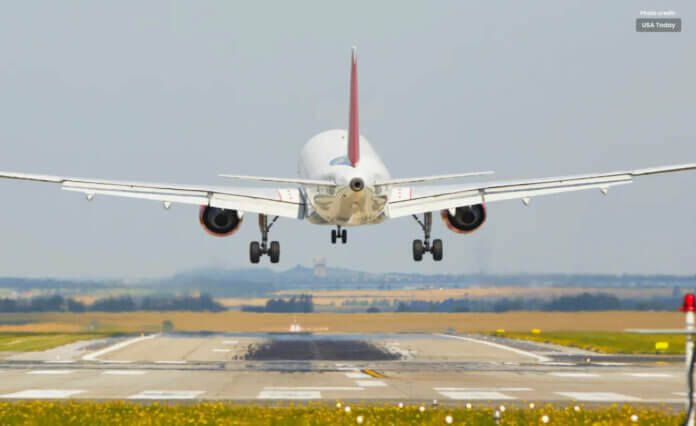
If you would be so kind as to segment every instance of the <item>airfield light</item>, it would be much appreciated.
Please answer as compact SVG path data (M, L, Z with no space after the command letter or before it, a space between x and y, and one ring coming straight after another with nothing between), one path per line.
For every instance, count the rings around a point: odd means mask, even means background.
M452 424L453 422L453 417L451 415L447 415L445 418L445 423L448 424Z
M682 312L696 312L696 296L692 293L687 293L686 295L685 293L683 305L681 309Z
M501 418L501 412L499 410L495 410L494 414L493 416L496 423L497 424L498 424Z

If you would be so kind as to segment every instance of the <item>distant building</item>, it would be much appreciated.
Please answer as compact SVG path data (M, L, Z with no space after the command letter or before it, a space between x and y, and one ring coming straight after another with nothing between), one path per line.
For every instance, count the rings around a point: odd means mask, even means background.
M314 266L313 273L314 277L321 278L325 278L327 275L327 269L326 258L322 257L315 257L313 260L313 268Z

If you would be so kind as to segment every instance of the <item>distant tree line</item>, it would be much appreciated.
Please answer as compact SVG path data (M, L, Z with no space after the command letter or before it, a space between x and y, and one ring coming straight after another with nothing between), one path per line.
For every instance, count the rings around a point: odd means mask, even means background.
M578 311L636 310L674 310L680 303L680 297L658 297L649 299L641 298L619 298L613 295L605 293L584 293L573 295L561 296L550 300L541 298L521 298L449 299L439 302L414 300L406 302L399 302L395 307L395 312L501 312L525 310L536 311L563 311L567 312Z
M0 313L40 312L56 312L65 311L78 313L92 311L112 312L145 311L211 311L215 312L226 310L224 306L214 301L210 295L205 294L198 296L148 296L137 300L128 295L107 297L95 300L92 304L86 304L71 298L65 298L59 295L33 297L26 299L12 299L6 298L0 299Z
M269 299L263 307L246 305L242 306L240 310L247 312L258 312L281 313L309 313L314 312L314 305L312 295L302 294L303 295L289 297L284 299L280 298Z

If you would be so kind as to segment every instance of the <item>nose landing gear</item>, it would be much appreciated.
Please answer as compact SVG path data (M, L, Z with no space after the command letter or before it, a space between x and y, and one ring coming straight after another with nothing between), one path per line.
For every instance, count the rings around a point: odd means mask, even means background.
M337 240L340 239L343 244L347 244L347 230L342 228L339 224L337 227L338 228L331 231L331 240L332 244L336 244Z
M414 261L422 261L424 253L431 252L434 261L441 261L443 257L443 244L441 239L437 239L430 241L432 225L432 213L429 212L424 214L423 222L415 214L413 217L423 230L424 234L424 240L417 239L413 241L413 245L412 248Z
M275 216L269 224L268 220L268 216L266 215L259 214L259 227L262 237L261 242L255 241L251 241L249 251L251 263L257 264L260 260L261 256L267 254L270 258L271 263L278 263L280 254L280 245L278 241L271 241L270 246L268 243L268 234L271 227L277 220L279 216Z

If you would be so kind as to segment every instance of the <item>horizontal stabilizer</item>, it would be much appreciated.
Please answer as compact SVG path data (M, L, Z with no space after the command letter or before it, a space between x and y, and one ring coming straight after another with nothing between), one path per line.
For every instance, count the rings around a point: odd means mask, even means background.
M252 181L290 184L314 186L336 187L335 183L331 181L309 179L297 178L285 178L269 177L253 176L239 175L221 174L218 176L222 177L240 180Z
M376 182L376 185L393 185L425 183L435 182L436 181L453 180L470 177L488 175L494 174L494 171L482 171L478 172L473 172L457 174L439 175L421 177L403 178L394 179Z

